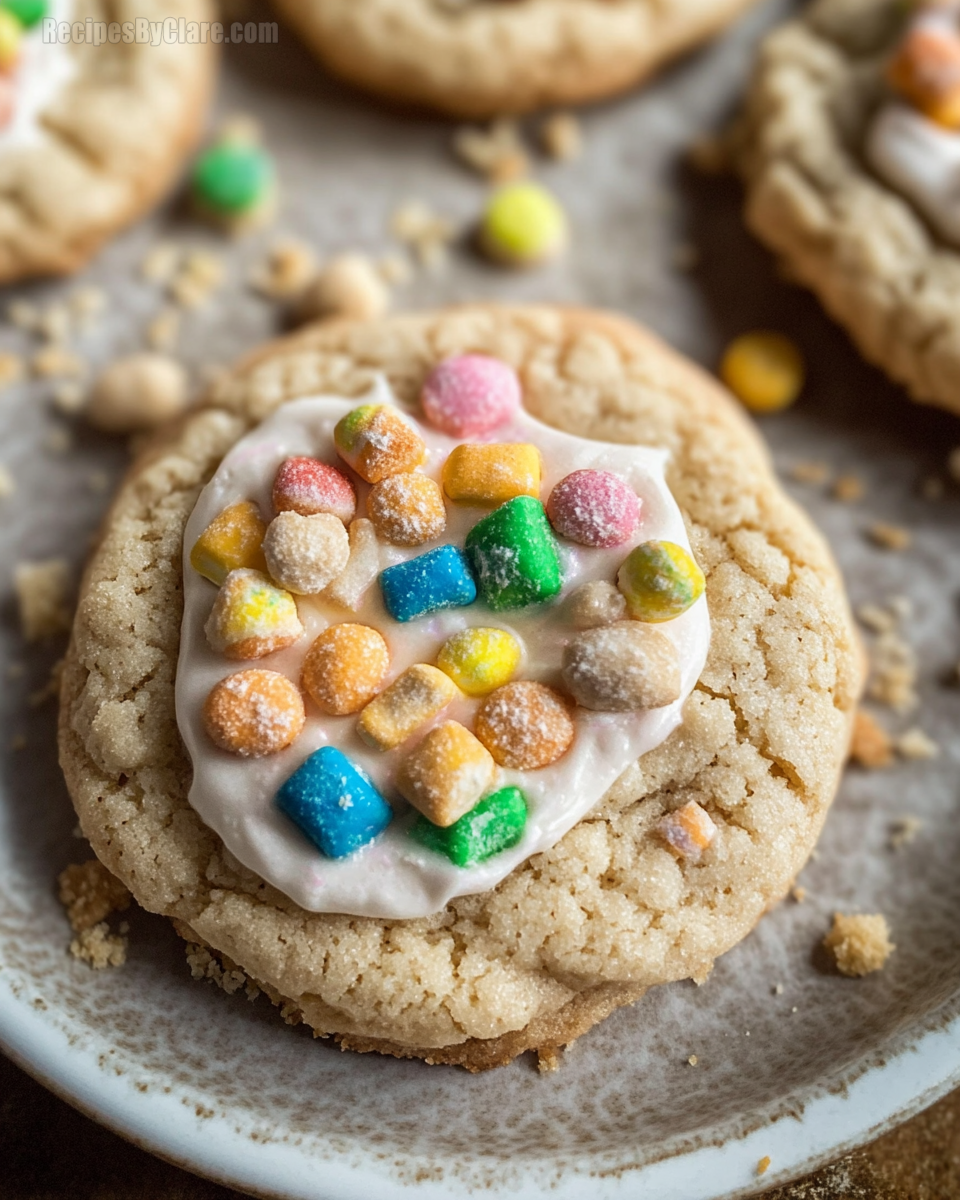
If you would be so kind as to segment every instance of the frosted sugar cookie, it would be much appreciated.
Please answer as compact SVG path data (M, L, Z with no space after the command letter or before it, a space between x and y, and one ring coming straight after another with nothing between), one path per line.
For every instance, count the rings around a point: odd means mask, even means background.
M500 0L330 0L274 0L285 17L330 69L368 90L399 101L430 106L456 115L476 117L596 100L636 85L666 62L719 31L750 5L751 0Z
M118 0L102 13L84 0L40 0L0 5L0 283L31 276L69 273L83 266L105 240L151 208L173 184L201 132L215 73L214 52L208 29L215 14L210 0ZM148 36L148 29L172 20L177 38Z
M792 277L807 285L850 334L864 356L906 387L914 399L960 413L960 36L960 5L951 0L903 5L894 0L817 0L798 18L773 33L761 48L737 138L737 159L747 186L746 218L752 230L780 256Z
M148 908L172 917L183 935L229 956L316 1029L349 1047L486 1069L530 1048L563 1045L652 985L705 974L788 889L813 846L838 782L860 684L860 661L839 578L821 539L779 488L756 436L720 387L632 323L586 312L478 307L307 331L272 347L216 388L176 438L135 467L89 570L68 660L62 714L62 760L83 827L97 852ZM394 542L344 504L350 587L258 596L251 652L280 637L286 645L243 663L205 629L233 572L265 579L256 543L290 493L286 461L310 458L347 478L361 515L376 483L359 474L422 475L440 486L446 521L425 544ZM515 372L524 407L483 405L503 415L480 435L448 434L432 423L420 400L432 370L459 356L483 354ZM539 481L514 453L491 456L505 470L457 501L445 486L445 465L460 445L537 448Z

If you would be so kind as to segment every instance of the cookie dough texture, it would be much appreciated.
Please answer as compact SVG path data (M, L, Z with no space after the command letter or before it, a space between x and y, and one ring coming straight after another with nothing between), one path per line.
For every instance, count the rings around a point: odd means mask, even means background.
M867 130L877 107L888 98L882 71L901 33L907 9L896 0L814 0L800 18L780 28L762 45L741 123L735 134L735 153L747 187L746 219L752 231L780 257L788 275L812 289L830 314L846 328L865 357L907 387L913 398L960 413L960 253L937 238L911 204L869 171L862 156Z
M479 117L596 100L635 85L663 64L726 26L754 0L274 0L277 8L331 70L360 86L393 100L434 107L457 116Z
M151 208L169 188L201 133L214 77L214 46L163 42L159 44L74 44L63 49L77 58L77 69L67 85L54 96L39 120L46 136L28 145L4 148L0 136L0 284L29 276L67 274L81 268L107 238ZM77 0L75 20L115 21L212 20L212 0L83 0Z
M267 348L215 388L206 403L140 460L121 489L86 575L64 678L60 755L83 828L99 857L148 909L174 917L185 937L227 957L321 1035L333 1034L346 1046L485 1069L532 1047L563 1045L653 984L708 975L714 958L736 944L789 888L817 838L839 778L861 681L859 654L839 577L824 543L780 489L756 434L719 385L625 319L576 310L478 307L364 323L330 322ZM668 480L686 517L695 553L706 574L714 637L709 661L676 735L628 770L593 812L547 853L536 855L488 894L458 899L433 918L405 921L308 914L237 863L186 802L191 777L175 722L174 685L182 607L182 531L202 487L234 441L286 400L324 392L361 398L381 370L402 400L414 401L430 368L446 356L470 352L496 355L518 368L530 412L556 427L605 441L650 443L672 451ZM697 866L676 860L655 832L661 816L693 799L706 808L720 831Z

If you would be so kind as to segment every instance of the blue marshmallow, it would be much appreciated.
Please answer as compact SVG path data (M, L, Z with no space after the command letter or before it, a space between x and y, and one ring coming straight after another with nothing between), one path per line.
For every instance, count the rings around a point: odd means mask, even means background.
M386 569L380 574L380 583L386 607L392 617L399 622L408 622L438 610L469 605L476 600L477 591L465 553L451 545L446 545Z
M331 746L326 746L313 753L282 786L276 796L277 807L330 859L342 859L375 839L389 825L393 815L391 808L363 771L352 763L342 752Z

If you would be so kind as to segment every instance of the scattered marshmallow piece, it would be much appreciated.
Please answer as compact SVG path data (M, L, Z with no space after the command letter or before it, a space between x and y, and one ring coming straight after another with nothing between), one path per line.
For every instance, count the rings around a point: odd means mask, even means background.
M188 398L188 376L183 366L172 358L155 353L141 352L116 361L103 372L97 380L84 414L88 422L105 433L126 434L153 428L181 414L186 407Z

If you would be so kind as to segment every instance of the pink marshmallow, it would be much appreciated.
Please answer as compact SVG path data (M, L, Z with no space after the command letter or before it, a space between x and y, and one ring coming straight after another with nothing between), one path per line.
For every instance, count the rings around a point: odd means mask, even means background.
M621 478L609 472L588 469L576 471L566 477L553 489L546 506L548 517L555 530L564 537L579 544L600 548L614 547L627 542L635 533L639 520L641 503L637 496Z
M425 383L421 397L424 413L433 426L450 436L460 438L480 436L509 420L521 405L521 387L516 372L504 362L491 357L479 355L464 355L444 360L432 370Z
M306 516L321 514L333 514L345 523L352 521L356 513L357 501L355 490L349 479L338 470L316 459L305 457L293 457L285 461L278 470L273 487L273 505L278 513L290 511Z

